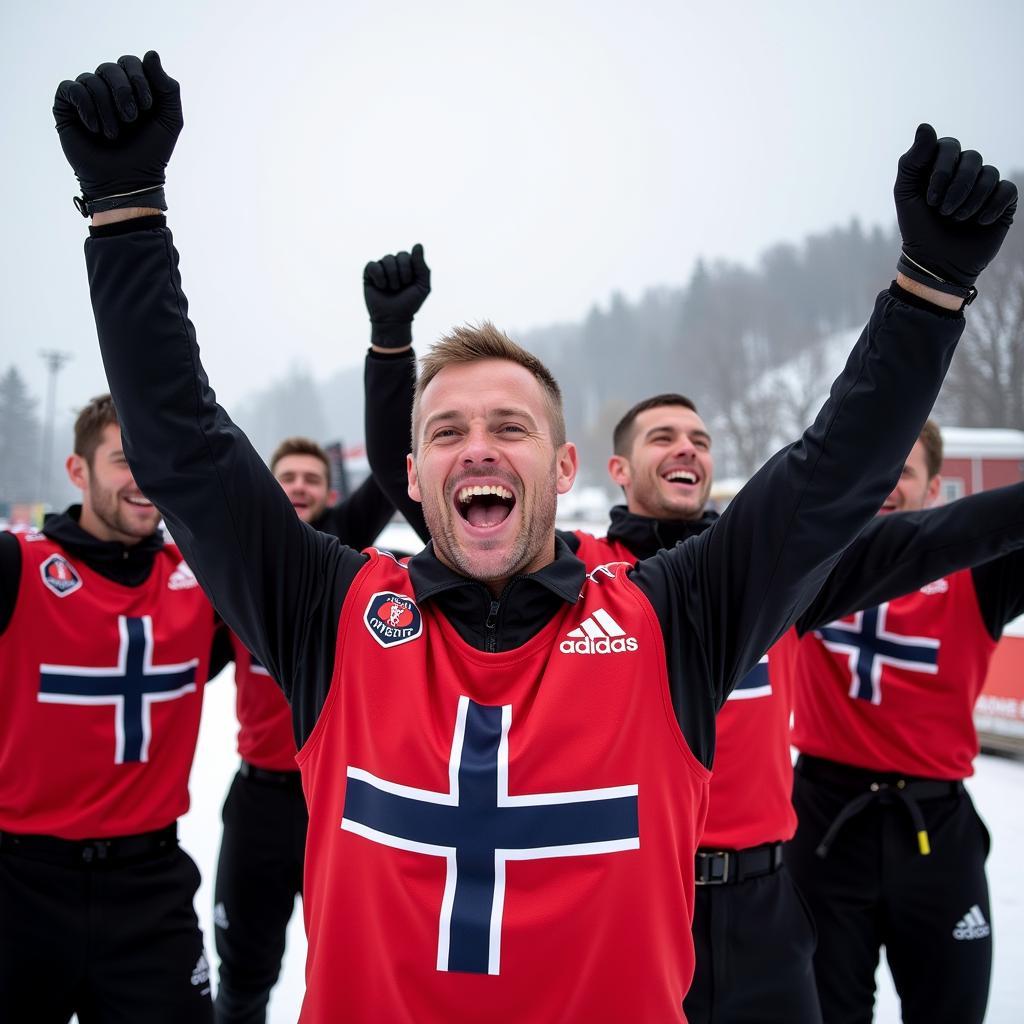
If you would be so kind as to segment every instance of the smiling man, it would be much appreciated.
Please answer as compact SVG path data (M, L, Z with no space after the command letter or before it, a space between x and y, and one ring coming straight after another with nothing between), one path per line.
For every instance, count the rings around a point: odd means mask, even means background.
M793 697L793 745L801 752L794 771L793 802L799 822L785 860L811 905L820 935L813 965L825 1020L839 1024L871 1024L876 976L882 945L901 1001L901 1019L911 1024L940 1020L979 1024L985 1018L992 961L992 915L985 866L991 841L964 785L980 748L972 716L997 643L1007 623L1024 612L1024 552L994 551L983 563L952 564L908 587L849 604L830 620L801 624L781 642L780 674ZM939 494L943 453L940 429L929 419L912 449L896 486L883 505L884 523L896 523L927 507ZM965 498L949 507L977 505L972 530L994 538L1002 528L996 502L1008 495L1014 521L1020 522L1019 486Z
M303 1021L533 1022L679 1020L694 961L687 921L693 904L693 857L705 815L716 711L731 689L819 588L833 561L882 504L931 406L964 323L960 311L974 278L998 250L1011 219L1006 188L967 226L925 205L926 191L948 195L933 130L924 125L900 163L897 197L906 250L958 290L952 295L906 276L879 297L870 321L814 425L756 476L712 530L650 560L591 574L554 534L555 500L575 478L576 451L563 435L559 389L535 358L486 326L456 330L434 349L417 386L408 490L421 501L436 543L405 563L373 550L360 554L301 525L280 487L214 397L202 367L163 210L163 171L182 123L179 88L151 52L143 62L129 57L60 87L54 109L62 145L80 180L94 232L86 246L90 285L105 367L124 414L133 468L187 548L227 620L283 686L303 741L298 757L310 812L305 909L309 946ZM637 645L612 653L564 651L561 641L603 636L628 637Z
M216 625L213 610L175 546L164 543L157 509L141 493L124 456L117 416L109 395L90 401L76 420L74 452L66 461L70 480L82 493L81 505L46 519L42 531L0 535L0 856L0 1015L4 1020L65 1021L76 1011L83 1020L204 1021L212 1019L209 972L192 900L200 879L193 862L177 845L176 821L189 807L188 783Z
M784 864L783 851L796 830L790 736L793 699L788 656L800 634L828 625L851 610L896 598L972 565L986 615L1001 625L1019 604L1021 590L1009 581L1021 574L1019 550L1024 544L1020 505L1024 484L978 495L939 509L922 511L938 494L941 436L934 423L928 420L881 512L845 550L820 592L786 636L738 685L718 715L715 758L708 813L695 862L696 888L692 929L696 954L694 979L683 1005L690 1024L727 1024L739 1020L757 1020L761 1024L820 1024L822 1018L814 972L815 926ZM590 569L614 560L637 561L709 530L720 517L705 508L713 467L710 436L692 401L679 394L662 394L636 403L615 427L608 474L623 488L626 504L613 507L608 534L602 539L580 532L565 538ZM934 697L922 688L919 699L932 718L941 712ZM843 949L842 914L831 912L837 949ZM753 557L773 557L767 548ZM961 700L960 716L970 711Z

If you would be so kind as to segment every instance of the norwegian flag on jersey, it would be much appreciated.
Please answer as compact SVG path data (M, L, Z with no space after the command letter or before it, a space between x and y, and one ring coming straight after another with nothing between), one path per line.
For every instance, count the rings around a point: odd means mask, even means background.
M970 571L964 570L881 605L859 611L800 639L784 662L785 671L792 673L794 701L793 742L802 752L856 766L942 779L961 779L972 773L971 762L979 749L971 715L995 644L983 623Z
M45 536L19 538L23 569L11 624L0 636L0 801L0 829L75 839L134 834L166 826L188 809L188 777L194 751L215 623L214 611L199 587L181 586L181 554L170 544L156 554L149 577L137 586L126 587L98 573Z
M110 666L41 664L38 699L41 703L79 705L110 705L114 721L114 763L147 762L152 729L151 708L154 703L173 700L195 691L198 657L179 663L155 664L152 616L131 617L117 616L119 643L116 663Z

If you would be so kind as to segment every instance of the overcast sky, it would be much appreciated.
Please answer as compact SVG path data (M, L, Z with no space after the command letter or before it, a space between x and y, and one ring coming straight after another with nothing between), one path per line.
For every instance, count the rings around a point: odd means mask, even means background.
M321 377L360 360L368 338L360 275L365 261L421 240L434 271L434 291L416 324L423 344L453 323L487 317L512 332L581 316L617 289L634 298L652 285L685 283L698 256L753 260L765 246L858 217L866 224L889 223L895 161L924 119L1005 169L1024 167L1020 98L1024 93L1024 5L1016 2L773 3L607 2L600 0L488 2L205 2L81 4L3 0L0 17L0 125L4 126L0 184L6 238L0 258L0 369L17 360L40 398L46 381L38 349L59 348L75 354L59 385L63 410L103 388L81 250L87 227L70 203L77 185L60 151L50 111L56 83L122 54L156 48L182 86L186 126L168 170L169 221L182 254L182 271L210 377L226 406L299 363Z

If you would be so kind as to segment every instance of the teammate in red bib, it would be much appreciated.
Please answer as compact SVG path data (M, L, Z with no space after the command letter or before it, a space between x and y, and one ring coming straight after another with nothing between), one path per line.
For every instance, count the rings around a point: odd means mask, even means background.
M790 752L791 677L776 664L793 630L733 690L719 714L709 809L695 864L697 886L693 930L696 959L694 980L684 1003L689 1024L721 1024L746 1019L768 1024L813 1024L822 1020L811 962L815 946L814 926L782 860L783 843L794 835L797 820L791 801L793 770ZM625 494L627 505L614 507L607 537L576 533L577 555L591 568L604 563L645 558L712 527L718 516L706 508L714 470L710 432L691 399L669 393L638 402L616 425L608 473ZM877 517L848 548L815 600L796 623L802 631L824 624L853 605L900 594L968 564L980 564L1024 543L1019 511L1024 484L967 499L948 507L896 517Z
M860 532L890 489L931 405L962 326L958 300L923 284L884 292L830 399L804 437L765 466L710 531L668 552L588 581L583 563L554 537L555 503L576 475L576 448L565 439L560 390L546 368L490 325L456 329L431 350L416 384L409 494L423 505L433 544L403 565L353 551L307 528L206 385L167 227L152 206L129 214L103 209L142 165L163 167L180 113L179 91L152 53L143 68L152 106L130 108L140 123L103 148L102 181L81 114L70 99L57 107L62 142L95 213L86 256L106 371L130 429L132 464L183 538L226 619L284 688L304 742L299 754L310 817L304 908L310 947L302 1021L448 1021L679 1020L693 965L691 938L678 922L693 900L692 854L703 822L716 707L819 588L837 555ZM915 203L904 241L922 264L945 269L954 254L979 270L999 247L1007 225L946 224L941 213L918 203L932 177L935 135L924 127L902 165L903 203ZM177 466L194 467L188 488L160 456L174 438ZM109 89L103 76L88 76L88 88Z
M0 879L0 1018L12 1021L64 1022L77 1012L82 1020L159 1022L212 1020L209 972L192 900L199 881L195 865L177 843L176 820L189 809L188 783L214 636L214 612L185 561L158 531L159 513L135 484L123 454L117 417L109 396L86 405L75 425L75 452L66 463L72 483L82 490L82 505L47 519L42 532L0 533Z
M224 805L224 826L215 887L215 935L220 967L215 1007L218 1024L258 1024L265 1020L269 995L279 975L287 928L297 896L302 894L307 811L296 763L295 730L287 701L265 667L235 638L235 678L237 687L238 749L242 762ZM364 271L364 295L373 324L365 374L367 443L379 466L404 475L408 428L394 422L394 409L411 407L414 372L411 344L411 321L430 291L430 273L420 245L369 263ZM331 487L328 457L320 446L306 437L283 440L270 459L270 467L300 520L358 550L370 545L393 516L394 508L371 475L341 504Z
M980 1022L984 1017L991 969L992 923L985 869L990 838L963 785L979 748L971 714L1003 625L1024 610L1024 555L1018 550L965 571L943 573L893 600L876 600L798 639L786 637L779 660L795 696L793 743L800 750L793 796L800 823L786 860L810 902L820 933L814 965L826 1021L871 1021L879 947L884 945L905 1021ZM940 430L929 421L909 457L900 481L883 507L884 514L921 508L938 498L942 452ZM977 515L973 527L978 534L999 530L997 518Z

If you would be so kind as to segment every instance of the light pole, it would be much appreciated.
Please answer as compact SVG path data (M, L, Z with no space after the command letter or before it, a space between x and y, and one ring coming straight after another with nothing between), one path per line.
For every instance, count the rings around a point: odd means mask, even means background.
M46 417L44 422L43 445L40 480L40 501L48 501L50 481L56 399L56 390L57 376L64 365L72 358L72 354L56 350L41 350L39 354L46 364L48 372L48 383Z

